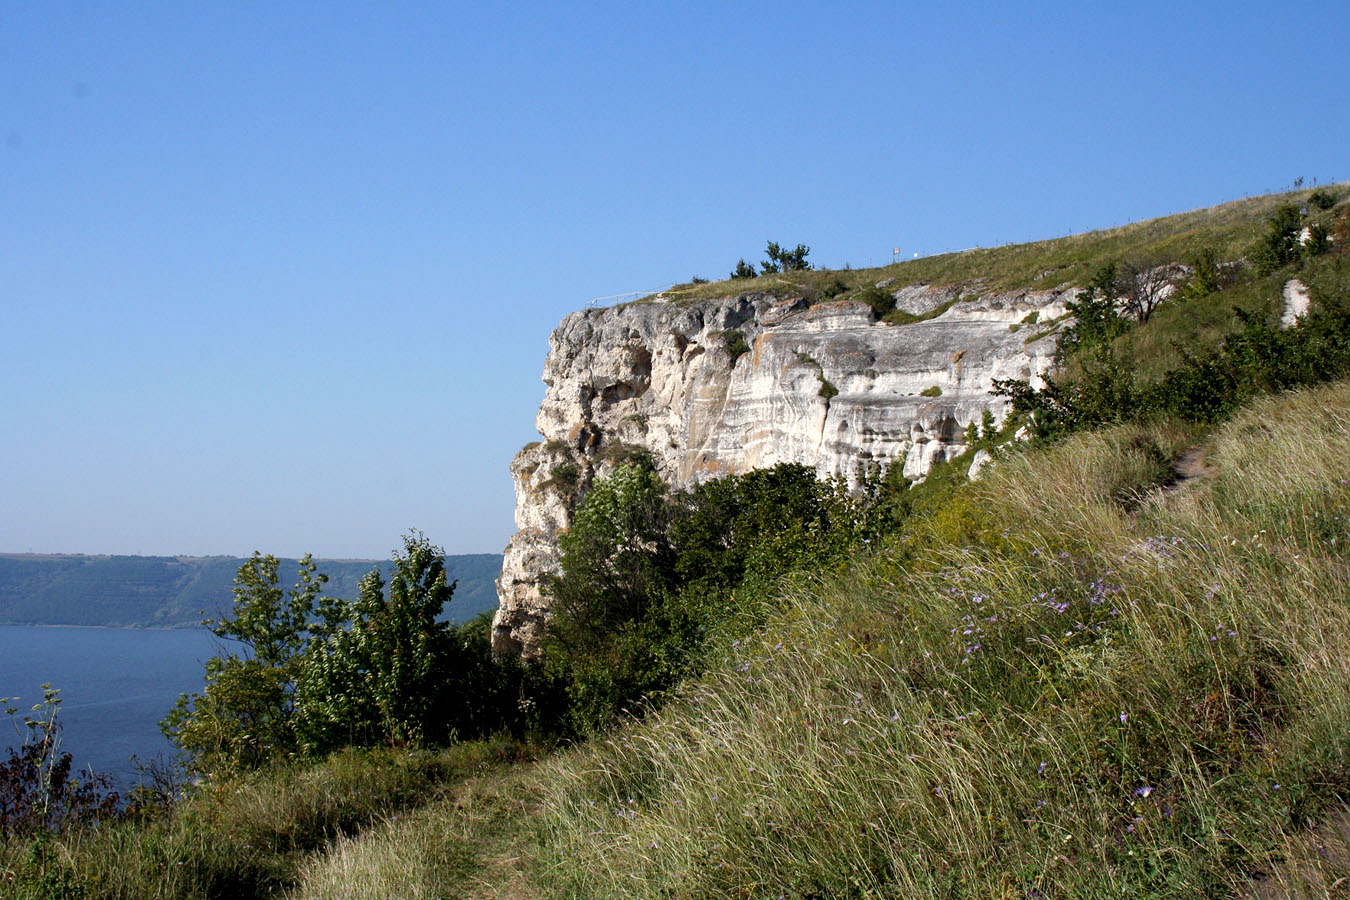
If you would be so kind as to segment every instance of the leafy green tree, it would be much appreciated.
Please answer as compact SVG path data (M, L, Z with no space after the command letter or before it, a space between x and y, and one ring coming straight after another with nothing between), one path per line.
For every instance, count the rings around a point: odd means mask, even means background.
M341 618L350 626L333 632L310 649L300 673L296 699L299 731L307 750L324 751L348 744L419 744L449 737L432 715L448 684L455 655L450 625L436 620L451 597L456 583L447 580L443 551L416 531L404 537L404 553L395 555L388 590L377 568L360 581L358 599L341 609Z
M814 470L802 465L782 464L703 483L677 497L681 512L671 525L671 539L676 555L676 573L681 584L697 594L723 594L747 587L763 598L785 571L832 556L839 548L861 537L854 529L858 513L844 483L817 480Z
M1064 331L1057 345L1056 361L1061 364L1074 354L1087 347L1108 343L1129 329L1129 322L1119 313L1122 304L1118 265L1110 262L1097 271L1087 285L1066 307L1075 319L1075 323Z
M308 555L301 562L297 585L287 592L278 587L278 559L257 553L238 570L231 616L207 622L217 635L243 644L240 653L223 653L207 661L204 692L182 696L161 727L200 771L224 771L255 767L291 753L322 753L344 745L407 744L452 740L521 725L516 710L522 675L517 666L492 661L485 621L457 627L437 621L456 585L447 578L443 552L419 533L410 533L395 558L387 586L378 568L363 577L354 602L321 594L326 580Z
M224 653L207 660L203 693L183 694L160 726L163 733L201 767L213 769L252 768L298 748L292 718L299 666L311 642L340 627L335 601L320 595L327 580L308 554L300 561L296 585L287 592L279 586L279 559L257 552L240 567L234 581L232 616L204 622L216 635L243 644L243 654Z
M210 658L205 662L205 686L201 694L183 694L161 723L161 731L191 759L192 767L206 771L227 771L257 767L298 748L291 718L293 668L267 665L258 660L224 655Z
M1190 277L1181 290L1183 299L1199 299L1215 293L1221 289L1221 274L1217 264L1214 251L1210 248L1203 248L1192 257L1192 271Z
M792 251L782 247L777 243L770 240L767 244L766 251L767 261L761 262L761 268L764 274L787 272L810 269L810 265L806 262L806 258L809 253L809 247L800 243Z
M732 634L752 624L784 573L838 559L862 540L870 521L868 506L877 492L854 498L842 481L820 482L807 467L785 465L711 481L673 496L647 461L625 464L596 484L576 512L572 529L561 537L561 572L544 584L555 610L545 634L544 659L554 678L565 686L571 729L587 733L607 726L619 711L656 698L702 665L706 651L719 634Z
M573 652L582 652L603 634L644 616L652 599L671 586L674 558L667 533L672 510L667 501L667 489L649 460L639 459L618 466L610 476L597 482L576 511L571 529L559 537L562 558L560 575L546 581L546 589L553 600L556 624L550 629L554 639Z
M647 458L621 463L610 476L597 482L575 512L572 528L560 537L561 573L545 581L544 590L553 602L553 616L544 635L544 657L553 680L561 685L566 697L565 729L585 733L605 727L621 707L667 688L678 676L681 621L671 619L670 599L674 585L674 555L667 536L672 509L666 487Z
M256 552L241 566L234 580L232 617L204 622L216 635L243 643L252 657L269 666L283 666L299 655L307 643L312 625L311 619L319 603L323 586L329 577L317 571L317 565L308 553L300 560L296 586L285 592L279 586L278 570L280 562L277 557Z

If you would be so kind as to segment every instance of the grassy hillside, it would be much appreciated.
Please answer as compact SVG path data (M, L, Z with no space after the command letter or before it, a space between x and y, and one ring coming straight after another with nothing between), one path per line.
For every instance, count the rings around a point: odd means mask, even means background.
M936 255L876 268L853 270L821 269L766 275L758 278L719 280L701 284L678 284L657 297L682 300L731 296L746 291L763 291L784 296L847 297L884 280L892 280L891 290L914 284L964 283L983 290L1049 289L1066 283L1082 286L1104 263L1128 258L1143 261L1188 262L1201 251L1210 250L1219 261L1240 259L1261 234L1271 213L1290 202L1331 223L1334 216L1308 201L1318 190L1341 201L1350 191L1350 183L1245 199L1218 206L1062 238Z
M232 582L243 560L230 557L162 557L0 554L0 624L166 627L198 626L204 616L216 617L232 602ZM449 576L460 581L447 613L453 621L466 621L496 605L495 579L500 572L500 554L472 554L447 557ZM333 596L355 597L358 580L377 565L388 570L388 562L369 560L320 560L320 569L331 577L326 591ZM295 572L296 561L283 561L280 571L288 577Z
M761 630L728 648L726 660L646 720L532 763L505 742L465 745L436 753L340 754L316 765L247 776L193 795L168 822L130 823L62 841L72 873L100 897L352 896L545 898L1130 897L1316 896L1350 872L1343 840L1319 826L1350 793L1350 550L1350 487L1342 463L1350 453L1350 382L1260 400L1202 442L1209 474L1177 483L1170 464L1197 436L1190 428L1169 424L1122 426L1009 458L846 571L794 580Z
M795 585L767 627L737 648L726 664L653 719L553 762L546 779L538 840L558 896L946 897L951 896L1224 896L1244 891L1260 871L1329 885L1350 871L1314 853L1309 826L1338 806L1350 784L1350 663L1343 651L1350 636L1350 492L1343 463L1350 451L1350 384L1255 403L1205 445L1214 476L1171 493L1160 489L1192 435L1168 425L1122 427L1007 460L915 531L841 577Z
M121 821L0 843L0 896L119 898L377 897L578 900L585 898L1026 898L1331 897L1350 877L1350 547L1350 332L1350 264L1340 241L1333 252L1297 257L1265 276L1244 265L1218 290L1169 300L1151 320L1108 333L1059 377L1104 424L1090 431L1066 418L1053 439L1003 444L979 481L965 481L968 457L941 467L916 489L888 480L880 489L895 505L882 531L747 594L707 630L698 668L659 702L632 704L610 728L556 747L538 733L432 748L354 749L241 774L220 775ZM1055 266L1089 276L1112 256L1180 255L1203 244L1233 261L1247 252L1285 196L1060 241L987 251L986 284L1024 287ZM1274 330L1284 283L1297 276L1313 288L1314 311L1293 331ZM1175 385L1188 403L1109 408L1112 391ZM1176 372L1211 374L1247 402L1187 415L1213 386L1177 380ZM906 270L915 281L975 278L962 254ZM547 669L508 697L522 712L549 701ZM1322 211L1334 225L1348 220L1344 206ZM886 272L843 273L872 284ZM630 553L649 544L624 535Z

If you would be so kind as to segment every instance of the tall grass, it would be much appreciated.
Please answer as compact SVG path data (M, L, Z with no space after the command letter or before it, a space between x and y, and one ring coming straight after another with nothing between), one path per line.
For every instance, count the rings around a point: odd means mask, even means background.
M12 842L0 848L0 896L186 900L191 897L230 900L275 896L299 884L302 869L310 858L349 837L380 826L440 799L461 779L515 757L519 748L502 740L462 744L444 751L346 750L315 764L276 767L261 773L221 780L193 790L169 815L151 815L52 837L42 842L42 861L38 871L28 860L35 848ZM43 883L68 885L66 894L44 893Z
M1211 481L1162 497L1163 462L1191 437L1176 426L1136 426L1078 438L1053 452L1008 459L961 499L961 546L941 542L951 523L921 528L836 582L797 587L762 632L734 647L725 664L660 714L546 766L541 851L547 855L555 897L696 897L1217 896L1246 889L1257 870L1282 871L1275 857L1350 786L1345 723L1350 707L1345 516L1350 495L1338 464L1350 454L1350 387L1338 386L1260 402L1215 436L1209 458L1219 472Z
M945 502L923 505L905 529L843 575L804 577L788 585L759 630L726 647L720 664L646 719L531 765L514 765L527 750L502 740L433 752L353 752L197 789L169 818L149 818L0 849L0 896L113 898L390 897L603 898L1323 897L1350 875L1350 841L1335 838L1350 790L1350 471L1350 383L1260 400L1209 437L1172 422L1131 424L1004 458ZM1201 439L1214 475L1175 486L1170 461Z
M658 713L533 765L501 767L523 751L502 741L433 754L338 754L323 763L220 784L193 795L172 818L56 838L48 854L54 872L86 897L254 897L789 898L1322 896L1350 871L1350 841L1337 846L1324 827L1350 793L1350 577L1350 476L1350 383L1261 400L1207 439L1213 476L1174 486L1170 462L1203 435L1175 423L1132 424L1005 458L945 503L926 505L906 529L844 575L804 577L788 585L761 629L725 648L723 660Z
M1239 260L1266 229L1266 219L1281 206L1290 203L1306 205L1313 191L1308 189L1244 199L1213 207L1065 237L936 255L871 269L805 271L703 284L678 284L662 296L678 300L720 298L750 291L763 291L783 295L829 295L842 300L886 279L894 279L893 289L908 284L977 282L987 290L1048 289L1064 283L1083 285L1104 263L1129 258L1185 262L1206 248L1222 260ZM1330 223L1331 216L1313 210L1313 215ZM1330 186L1333 192L1344 193L1345 185Z
M428 898L479 896L515 896L528 873L532 848L520 846L520 827L537 804L538 789L531 766L522 765L506 772L493 772L464 778L443 798L403 816L393 816L365 832L339 838L322 852L309 858L299 873L299 888L290 895L296 900L343 900L354 897L423 899Z

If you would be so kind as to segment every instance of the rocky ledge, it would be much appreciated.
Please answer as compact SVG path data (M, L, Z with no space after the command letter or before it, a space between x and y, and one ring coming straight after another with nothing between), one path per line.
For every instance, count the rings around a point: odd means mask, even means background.
M543 439L524 448L511 463L517 498L515 520L518 531L506 548L492 638L495 651L535 656L548 611L540 578L558 567L558 534L570 526L572 511L592 483L640 447L650 453L663 479L680 488L714 477L787 462L813 466L819 475L855 479L867 464L902 464L905 476L919 479L936 463L964 453L966 427L989 411L1001 421L1008 403L990 393L995 379L1031 379L1036 384L1052 364L1056 327L1075 291L1065 286L1047 291L964 293L960 287L918 285L895 291L897 308L924 319L896 325L881 323L868 305L847 300L814 304L759 294L696 302L661 300L572 313L553 332L542 378L548 387L535 423Z

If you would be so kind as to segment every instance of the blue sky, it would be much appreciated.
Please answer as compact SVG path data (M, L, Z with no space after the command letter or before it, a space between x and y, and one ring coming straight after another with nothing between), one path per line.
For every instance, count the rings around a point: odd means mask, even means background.
M452 552L499 552L513 529L508 461L533 432L548 334L565 314L597 298L727 273L739 257L759 258L766 240L811 245L811 261L828 266L884 264L896 245L909 254L1048 237L1196 208L1309 180L1350 179L1345 85L1350 84L1350 6L1340 3L607 4L8 2L0 5L0 380L6 434L0 444L0 551L168 554L302 554L383 558L413 526Z

